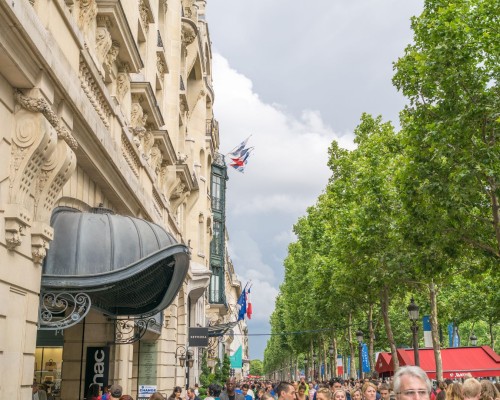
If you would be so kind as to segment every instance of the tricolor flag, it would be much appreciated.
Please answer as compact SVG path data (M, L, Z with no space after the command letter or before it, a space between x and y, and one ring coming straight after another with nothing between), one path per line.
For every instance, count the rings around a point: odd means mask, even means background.
M248 141L250 137L246 139L232 150L231 152L227 154L227 158L230 160L229 165L238 171L243 173L249 157L251 152L253 151L254 147L246 147Z
M252 305L250 297L251 287L250 287L247 292L247 301L246 299L247 305L247 309L246 311L248 320L249 319L251 319L252 311L253 313Z

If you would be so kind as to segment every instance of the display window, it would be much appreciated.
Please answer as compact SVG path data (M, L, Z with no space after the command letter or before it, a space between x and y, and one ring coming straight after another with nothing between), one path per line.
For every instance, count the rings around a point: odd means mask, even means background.
M50 393L54 396L56 396L60 393L61 385L61 379L63 347L37 347L35 353L34 381L40 385L43 385L48 394Z

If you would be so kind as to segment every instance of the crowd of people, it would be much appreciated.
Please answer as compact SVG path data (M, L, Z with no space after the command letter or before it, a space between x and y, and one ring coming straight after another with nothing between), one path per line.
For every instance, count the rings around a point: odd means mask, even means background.
M449 379L433 384L421 368L414 366L406 366L398 369L395 375L388 379L368 379L360 380L335 378L328 381L313 381L307 382L303 377L298 381L287 382L257 381L249 381L237 382L233 379L228 379L224 388L214 383L207 388L207 394L204 400L500 400L500 383L491 381L487 379L479 380L469 377L460 381L454 381ZM116 384L104 388L100 395L98 385L91 385L88 390L86 400L134 400L130 395L124 394L121 386ZM149 400L201 400L199 386L187 388L184 399L182 387L175 387L168 399L158 392L150 395ZM38 400L48 399L34 385L33 394L33 399Z

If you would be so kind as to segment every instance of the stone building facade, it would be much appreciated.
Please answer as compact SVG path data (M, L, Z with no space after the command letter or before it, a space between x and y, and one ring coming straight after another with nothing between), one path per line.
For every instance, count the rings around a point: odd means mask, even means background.
M94 364L98 380L121 384L125 392L137 399L139 385L153 386L166 395L174 386L186 383L186 369L178 366L179 349L185 349L189 327L206 326L207 289L211 278L209 256L212 237L211 166L219 145L219 133L212 107L214 100L211 75L211 43L205 17L205 0L0 0L0 231L0 399L29 399L34 378L65 400L83 399L89 382L85 372L95 348L96 360L106 353L106 365ZM197 368L190 369L191 383L196 380ZM193 351L196 367L201 350ZM54 310L63 304L74 311Z

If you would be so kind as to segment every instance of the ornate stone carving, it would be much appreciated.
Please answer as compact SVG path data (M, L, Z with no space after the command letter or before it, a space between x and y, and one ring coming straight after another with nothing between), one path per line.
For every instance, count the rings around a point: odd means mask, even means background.
M75 154L70 148L60 141L57 145L56 149L49 159L43 165L36 184L37 195L35 197L35 221L48 221L58 196L64 185L69 179L76 168L77 163Z
M188 158L188 156L189 155L178 152L177 154L178 156L176 162L178 164L184 164Z
M154 138L153 134L150 130L146 130L146 131L142 137L142 150L143 152L142 157L147 160L150 158L151 152L154 142Z
M151 149L150 164L150 165L155 172L156 173L158 173L161 167L162 161L163 161L163 157L160 149L157 143L155 143Z
M182 43L185 48L191 44L195 40L197 33L192 25L186 22L182 22L182 28L181 37Z
M139 5L139 11L142 23L145 30L148 31L149 27L149 15L150 11L149 8L144 1L145 0L140 0Z
M130 88L130 82L128 73L123 72L118 74L117 81L116 96L120 103L121 102L122 102L126 94L129 92Z
M106 56L106 58L104 62L105 67L110 71L112 67L118 56L120 48L120 43L114 40L113 40L110 48Z
M42 264L48 250L50 241L53 239L53 228L46 224L38 222L36 222L33 226L31 235L32 239L32 252L33 262L38 265Z
M99 61L102 65L105 61L108 53L112 46L112 40L111 35L108 30L105 26L98 26L96 29L96 54Z
M124 133L122 136L122 153L129 166L136 177L139 177L140 166L141 164L139 158L138 158L135 150L129 141L126 135Z
M85 33L89 28L96 17L97 13L97 7L96 0L80 0L80 4L78 18L78 25Z
M4 207L5 223L5 236L6 244L9 250L13 250L22 243L22 236L26 236L26 229L31 225L32 221L30 214L22 205L16 204L8 204Z
M78 148L78 143L62 123L59 118L46 101L45 99L25 96L20 91L16 89L14 93L14 96L17 102L24 108L29 111L42 113L49 122L56 130L58 137L62 139L74 150Z
M104 125L108 130L110 126L109 120L111 115L111 111L107 103L104 95L101 90L99 86L96 82L90 70L85 61L81 58L80 62L79 79L80 77L81 86Z
M162 77L165 72L165 64L163 60L160 55L157 55L157 64L156 62L158 74Z

